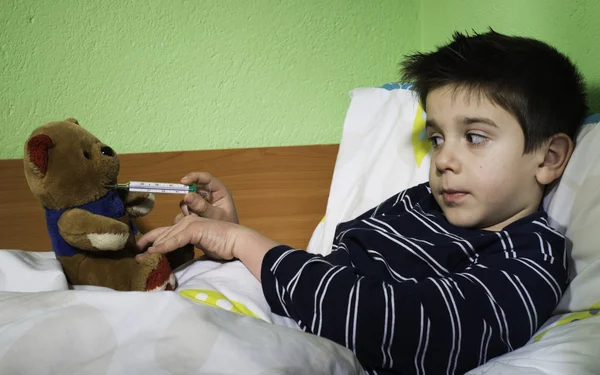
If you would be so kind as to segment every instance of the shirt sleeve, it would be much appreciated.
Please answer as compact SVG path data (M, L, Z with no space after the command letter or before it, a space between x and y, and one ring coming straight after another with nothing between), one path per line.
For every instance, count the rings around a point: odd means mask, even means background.
M292 318L305 330L334 341L351 349L365 369L418 374L453 374L464 373L494 357L524 345L537 329L548 317L558 302L566 285L563 263L537 248L520 252L519 256L508 258L502 253L488 257L463 272L415 282L408 281L392 283L361 275L354 267L331 264L327 258L282 246L270 250L264 258L261 272L263 291L274 313Z

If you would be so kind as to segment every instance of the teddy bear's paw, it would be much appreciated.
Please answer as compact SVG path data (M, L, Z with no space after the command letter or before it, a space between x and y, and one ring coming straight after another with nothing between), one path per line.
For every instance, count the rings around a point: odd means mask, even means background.
M155 198L154 194L150 193L143 199L138 199L134 202L135 204L126 208L129 215L134 218L141 217L147 215L153 208L155 204Z
M129 236L129 233L88 233L87 237L91 244L94 249L101 250L116 250L124 248Z
M161 291L173 291L176 287L177 283L176 278L174 274L171 274L168 280L164 281L163 284L158 286L153 289L147 289L146 291L150 292Z
M147 280L146 287L146 291L155 291L174 290L176 287L176 279L166 258L167 257L162 256L158 264L157 268L150 273Z

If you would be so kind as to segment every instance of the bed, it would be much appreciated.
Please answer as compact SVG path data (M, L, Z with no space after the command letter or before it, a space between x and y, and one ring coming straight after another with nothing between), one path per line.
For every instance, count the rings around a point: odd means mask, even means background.
M0 374L44 374L67 373L104 374L142 373L146 374L239 373L251 374L314 373L360 374L362 369L350 351L327 340L252 317L193 302L173 292L141 293L122 293L88 287L69 287L52 253L42 208L31 194L24 178L22 160L1 160L0 167L4 175L0 190L0 313ZM320 145L314 146L171 152L121 155L121 180L177 181L191 170L207 170L218 176L232 189L241 222L257 229L280 241L305 249L311 234L323 215L338 145ZM136 222L141 230L170 224L177 213L180 196L158 194L154 211ZM189 279L189 268L177 276Z
M269 314L254 316L195 301L194 279L203 272L218 272L222 268L205 269L187 268L176 271L183 288L174 292L128 293L68 285L51 251L42 210L29 191L23 175L21 160L0 160L4 178L0 188L0 290L0 374L43 374L66 373L105 374L139 373L152 374L228 373L259 374L362 374L362 369L351 352L339 345L287 326L285 320L272 325ZM375 88L353 89L340 144L203 151L188 151L121 155L121 180L177 181L190 170L207 170L222 179L232 190L241 222L279 241L315 253L328 254L336 223L357 215L397 191L428 179L428 143L424 135L424 115L409 87L393 84ZM569 237L571 284L552 318L542 326L527 345L468 372L472 375L521 374L600 374L600 235L596 229L600 218L600 167L586 161L600 159L600 116L588 117L572 160L561 183L553 188L544 201L554 227ZM152 212L137 222L142 231L170 223L177 212L178 196L160 195ZM248 279L249 293L257 287ZM229 291L217 290L232 301ZM265 306L253 306L254 311L263 311Z

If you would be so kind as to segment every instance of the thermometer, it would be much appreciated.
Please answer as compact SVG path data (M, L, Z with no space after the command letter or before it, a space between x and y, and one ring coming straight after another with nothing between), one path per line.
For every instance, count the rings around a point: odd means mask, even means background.
M131 192L144 192L153 193L176 194L198 193L203 194L210 193L210 189L207 187L200 187L200 189L195 185L189 185L170 183L147 182L135 181L129 181L131 182L113 185L105 185L105 187L119 189L127 190Z

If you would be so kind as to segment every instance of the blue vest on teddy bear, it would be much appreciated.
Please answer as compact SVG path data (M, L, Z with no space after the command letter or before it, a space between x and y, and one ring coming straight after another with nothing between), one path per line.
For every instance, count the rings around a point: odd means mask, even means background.
M88 211L92 213L116 219L125 216L125 208L122 201L116 192L111 190L104 196L98 200L75 207L81 209ZM56 210L45 208L46 212L46 218L48 231L50 236L53 250L57 256L72 256L82 251L68 244L62 237L59 232L58 225L58 221L60 217L67 209ZM138 233L138 229L131 220L130 227L134 235Z

